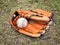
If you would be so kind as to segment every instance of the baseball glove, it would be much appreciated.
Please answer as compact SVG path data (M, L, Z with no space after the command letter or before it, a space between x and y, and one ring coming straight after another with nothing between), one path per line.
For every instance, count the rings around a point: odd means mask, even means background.
M15 11L13 15L10 20L10 23L14 29L23 34L33 37L39 37L43 34L45 33L45 32L49 27L50 24L51 26L53 14L49 12L39 9L35 9L37 10L33 10L25 11L19 10ZM24 28L19 28L17 25L17 21L19 18L23 18L22 17L27 19L28 21L28 25Z

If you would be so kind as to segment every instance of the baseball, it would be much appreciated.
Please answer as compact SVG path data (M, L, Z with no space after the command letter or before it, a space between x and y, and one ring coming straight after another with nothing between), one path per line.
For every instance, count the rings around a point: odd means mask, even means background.
M17 25L19 28L23 28L27 26L28 24L28 23L27 19L23 18L19 18L17 21Z

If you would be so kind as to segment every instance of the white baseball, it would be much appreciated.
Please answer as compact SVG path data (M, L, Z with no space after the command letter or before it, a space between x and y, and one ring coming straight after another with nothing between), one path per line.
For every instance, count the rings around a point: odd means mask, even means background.
M27 19L23 18L19 18L17 21L17 25L19 28L23 28L27 26L28 24L28 23Z

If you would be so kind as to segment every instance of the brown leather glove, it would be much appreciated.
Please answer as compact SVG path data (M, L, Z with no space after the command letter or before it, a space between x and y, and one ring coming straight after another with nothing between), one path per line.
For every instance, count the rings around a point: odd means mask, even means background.
M19 32L26 35L33 37L40 37L40 35L45 33L45 31L48 27L50 24L48 23L51 23L52 18L52 14L49 12L38 9L34 10L26 11L23 11L19 10L15 11L11 19L10 18L10 23L14 29L15 29ZM27 19L29 23L28 23L27 27L23 28L19 28L16 23L16 20L17 22L18 18L21 18L22 17Z

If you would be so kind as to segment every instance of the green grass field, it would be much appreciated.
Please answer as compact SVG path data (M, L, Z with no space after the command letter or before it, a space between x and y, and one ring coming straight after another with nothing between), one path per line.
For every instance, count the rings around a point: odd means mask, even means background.
M0 45L60 45L60 0L0 0ZM49 11L53 13L54 13L54 18L52 19L54 19L53 23L44 35L38 38L32 38L25 35L19 33L14 30L9 23L9 20L12 15L14 11L19 9L22 10L26 10L37 9L37 8Z

